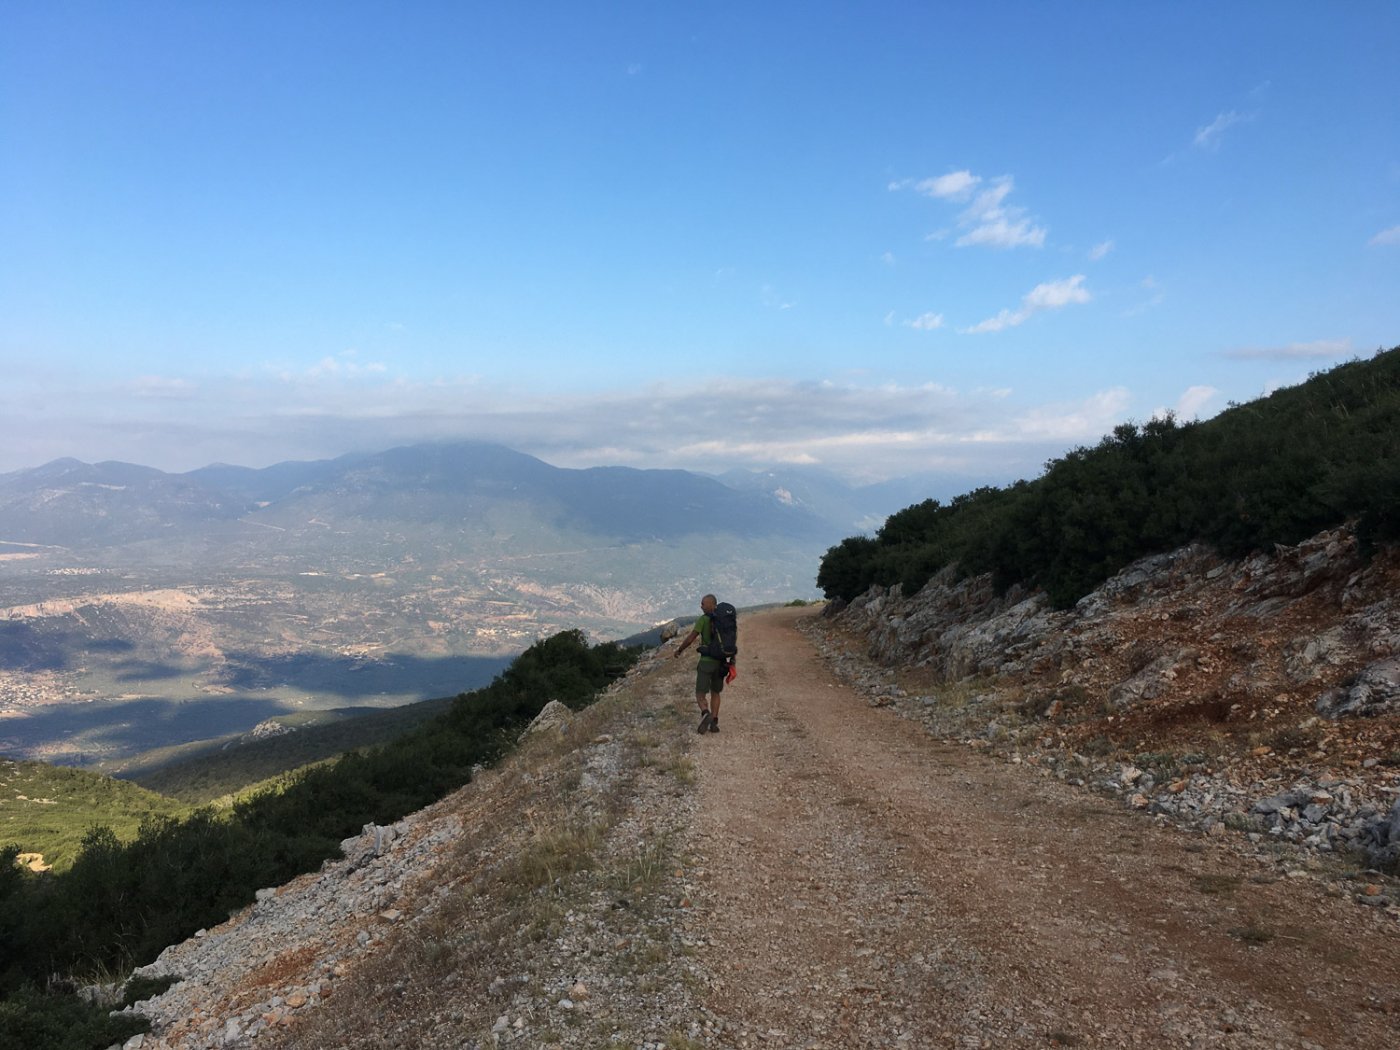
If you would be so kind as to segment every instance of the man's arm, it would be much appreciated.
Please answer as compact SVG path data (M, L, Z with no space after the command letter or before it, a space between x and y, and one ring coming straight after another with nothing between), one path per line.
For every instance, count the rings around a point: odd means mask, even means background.
M678 657L699 637L698 632L692 629L674 653L674 657Z

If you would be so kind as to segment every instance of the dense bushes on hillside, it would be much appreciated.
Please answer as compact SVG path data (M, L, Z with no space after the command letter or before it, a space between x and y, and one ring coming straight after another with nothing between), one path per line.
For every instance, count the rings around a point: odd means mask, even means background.
M206 804L230 805L234 799L275 783L290 769L299 769L356 750L373 747L410 731L444 712L454 698L446 697L369 711L360 709L301 712L295 716L277 716L277 721L295 731L271 736L239 739L232 747L225 740L205 741L179 749L172 761L164 760L172 751L157 752L158 768L140 768L122 775L151 791L192 808Z
M21 842L28 851L42 854L44 862L59 870L66 870L79 853L85 832L96 823L108 824L124 841L133 838L143 821L159 816L186 816L192 807L137 785L88 770L51 765L41 762L0 759L0 784L5 791L2 842Z
M567 631L533 645L487 687L459 696L446 714L385 746L307 770L281 790L262 793L237 803L230 814L202 808L184 821L158 816L143 823L134 841L124 845L108 827L90 829L70 871L38 877L14 867L15 846L0 852L0 939L7 947L0 964L0 1009L37 1031L50 1022L34 1016L51 1009L65 1018L75 1007L69 999L47 997L36 990L53 974L115 973L152 960L164 947L227 918L231 912L252 901L256 888L280 884L338 854L340 842L369 823L388 824L469 781L473 765L494 761L548 701L555 698L575 708L587 705L608 682L628 670L637 655L610 643L590 647L579 631ZM105 1046L116 1040L116 1032L97 1024L90 1039L42 1046Z
M1181 424L1171 417L1118 427L1093 448L1082 447L1048 463L1042 477L1003 488L981 488L943 505L931 499L892 515L874 537L853 536L826 552L817 581L828 597L854 598L873 584L900 584L910 594L946 565L966 574L990 572L1001 589L1016 583L1044 589L1056 605L1067 606L1137 558L1198 540L1234 557L1278 543L1294 544L1322 529L1354 519L1363 544L1400 539L1400 347L1314 375L1308 382L1229 409L1208 422Z

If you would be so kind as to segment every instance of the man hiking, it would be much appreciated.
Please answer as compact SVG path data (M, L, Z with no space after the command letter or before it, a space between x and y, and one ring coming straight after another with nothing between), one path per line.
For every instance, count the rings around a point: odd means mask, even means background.
M714 594L706 594L701 601L702 614L674 654L677 658L694 642L699 638L701 655L697 665L696 680L696 701L701 713L697 733L719 732L719 714L721 695L729 668L729 661L707 654L718 637L713 618L717 602Z

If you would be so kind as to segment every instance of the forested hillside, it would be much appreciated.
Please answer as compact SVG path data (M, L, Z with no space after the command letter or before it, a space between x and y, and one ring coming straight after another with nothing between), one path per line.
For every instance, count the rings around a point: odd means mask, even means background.
M250 902L257 888L282 883L340 853L340 842L369 823L390 824L471 780L473 767L496 759L551 698L579 708L633 664L636 654L613 643L590 646L579 631L566 631L534 644L487 687L458 696L447 712L383 747L310 768L284 786L238 801L229 812L203 808L184 819L159 814L143 822L134 841L123 843L109 827L93 827L83 839L81 851L67 872L37 875L14 864L21 847L0 842L0 978L0 1045L98 1048L131 1034L130 1018L108 1023L105 1013L45 987L53 973L83 978L124 972Z
M88 771L34 762L18 762L0 758L0 846L16 842L30 858L28 867L67 869L77 854L86 831L96 824L107 824L122 839L132 839L143 823L154 818L184 815L191 808L174 798L143 787Z
M1307 382L1231 408L1207 422L1182 423L1171 417L1120 426L1093 447L1080 447L1048 463L1042 477L1003 488L983 487L944 504L930 499L892 515L874 537L853 536L827 551L817 581L828 597L850 600L873 584L900 585L910 594L951 563L965 576L990 572L1001 589L1017 584L1043 589L1058 606L1067 607L1137 558L1200 540L1231 556L1298 541L1344 521L1355 521L1363 545L1400 538L1400 347L1311 376Z

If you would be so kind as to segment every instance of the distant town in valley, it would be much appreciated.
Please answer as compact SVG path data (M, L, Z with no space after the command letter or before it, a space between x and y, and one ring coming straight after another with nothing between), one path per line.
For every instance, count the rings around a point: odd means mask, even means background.
M385 708L466 691L486 683L532 641L560 630L579 628L594 640L623 638L693 610L698 594L714 590L739 605L815 596L815 569L826 547L910 501L913 489L852 487L816 472L738 473L720 479L677 471L563 470L497 445L468 443L422 446L256 470L222 466L177 475L131 464L63 461L0 476L0 755L108 769L149 750L246 732L269 718L298 711Z

